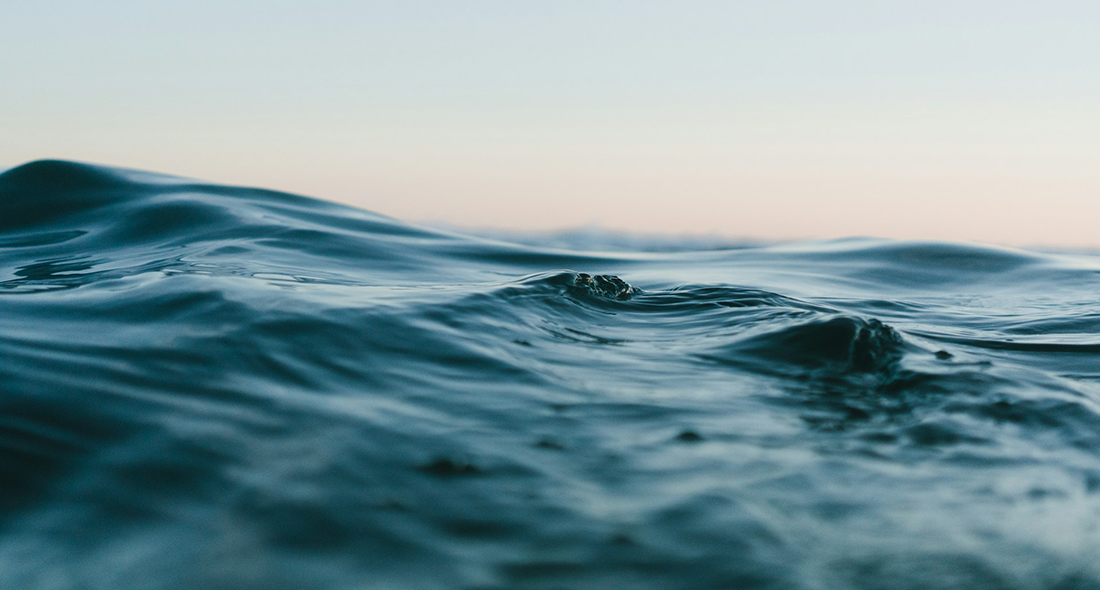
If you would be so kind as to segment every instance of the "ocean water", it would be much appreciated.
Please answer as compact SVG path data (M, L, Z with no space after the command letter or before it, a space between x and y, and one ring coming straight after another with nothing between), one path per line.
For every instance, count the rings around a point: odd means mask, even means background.
M1100 582L1100 258L956 244L860 239L738 249L670 252L661 247L611 251L514 244L417 227L384 216L297 196L66 162L42 161L0 174L0 588L59 590L312 589L1096 589Z

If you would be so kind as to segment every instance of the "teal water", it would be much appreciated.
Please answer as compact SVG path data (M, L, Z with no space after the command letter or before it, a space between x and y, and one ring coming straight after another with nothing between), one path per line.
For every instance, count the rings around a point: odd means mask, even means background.
M1100 589L1100 258L955 244L862 239L708 251L584 251L509 243L416 227L390 218L303 197L69 162L42 161L0 174L0 587L32 589L679 589Z

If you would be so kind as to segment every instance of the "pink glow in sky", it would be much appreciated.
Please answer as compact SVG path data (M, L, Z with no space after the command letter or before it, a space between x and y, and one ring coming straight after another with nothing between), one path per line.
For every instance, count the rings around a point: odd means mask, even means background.
M96 3L24 4L0 21L1 168L44 156L147 169L229 183L264 186L344 202L407 220L484 228L539 230L591 225L646 232L707 233L775 239L869 236L977 241L1016 245L1100 246L1100 76L1094 62L1100 53L1100 5L1087 2L554 2L447 2L193 3L170 7L121 0Z

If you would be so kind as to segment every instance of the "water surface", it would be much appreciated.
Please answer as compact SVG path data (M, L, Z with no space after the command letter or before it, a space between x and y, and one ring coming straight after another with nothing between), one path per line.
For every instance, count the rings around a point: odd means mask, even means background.
M670 252L660 244L625 252L514 244L417 227L384 216L297 196L82 164L47 161L20 166L0 177L0 587L38 589L663 589L1100 589L1100 258L952 244L861 239L742 249Z

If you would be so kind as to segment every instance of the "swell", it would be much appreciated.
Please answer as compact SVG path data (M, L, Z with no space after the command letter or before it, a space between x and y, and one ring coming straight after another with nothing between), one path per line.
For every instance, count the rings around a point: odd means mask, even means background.
M489 588L606 587L610 580L640 588L806 588L954 587L1035 589L1097 586L1096 509L1100 504L1100 375L1095 368L1096 260L961 244L853 240L722 251L597 253L511 244L419 227L374 214L292 195L49 160L25 165L0 175L0 498L0 587L39 587L45 571L57 590L124 587L154 571L151 588Z
M802 245L701 252L601 255L516 245L413 226L377 214L276 191L215 185L151 173L48 160L25 164L0 174L0 227L4 248L43 248L42 252L109 251L129 248L201 250L202 246L264 247L263 258L277 258L280 251L293 263L291 252L319 255L298 264L303 267L335 260L346 264L374 253L374 260L410 270L434 265L438 271L440 257L468 264L515 266L530 272L566 266L628 267L636 262L671 267L686 264L711 270L733 263L743 272L775 277L793 273L802 284L814 284L816 274L841 286L876 287L891 290L925 290L977 284L1010 288L1043 280L1061 280L1100 268L1087 260L981 246L922 242L895 242L869 239L808 243ZM432 259L428 265L415 265L416 257Z
M536 269L573 263L610 260L576 253L537 250L417 227L364 211L274 191L203 184L182 179L67 162L43 161L19 166L0 176L0 266L17 280L3 283L7 288L23 287L52 278L71 286L83 277L95 281L91 273L128 267L127 272L165 270L245 274L259 270L344 282L391 282L415 275L425 282L449 282L480 267L489 270L499 264ZM446 272L457 262L463 266L461 273Z

